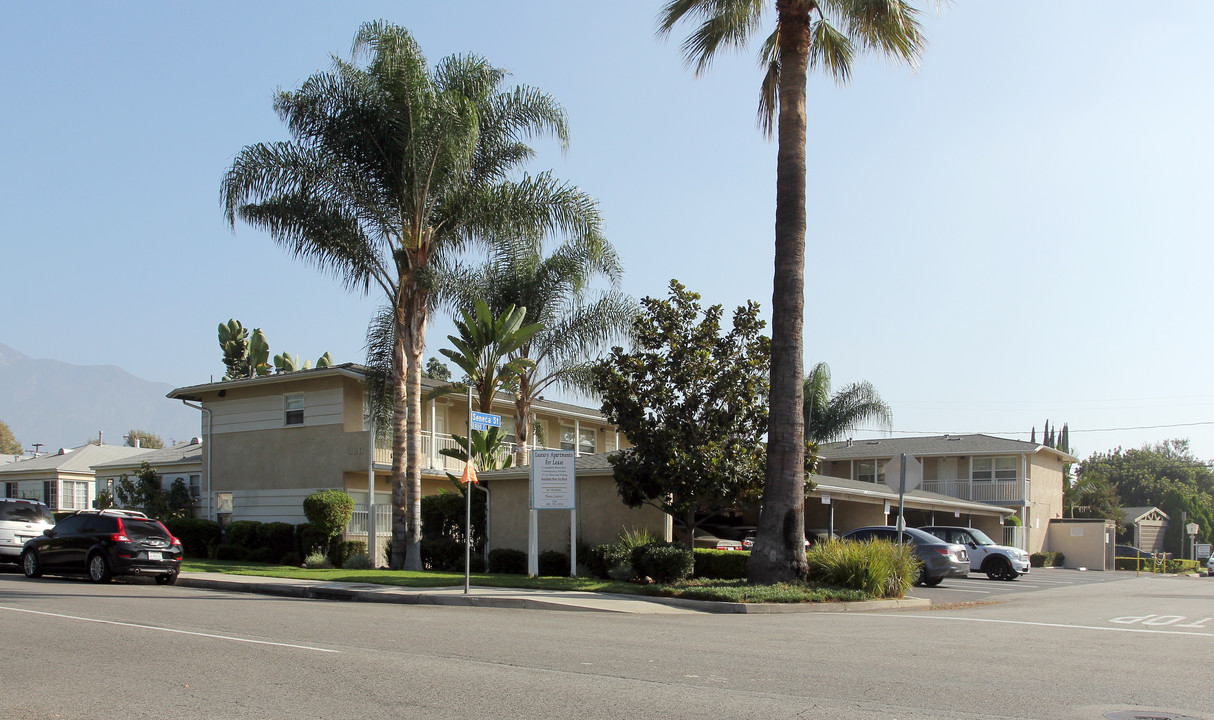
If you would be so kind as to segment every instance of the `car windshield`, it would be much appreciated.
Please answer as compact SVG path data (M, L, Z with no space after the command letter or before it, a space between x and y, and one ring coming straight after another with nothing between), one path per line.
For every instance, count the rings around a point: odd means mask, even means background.
M971 528L969 532L973 537L978 546L992 546L997 544L988 536L979 530Z
M126 533L131 539L136 541L151 538L168 538L169 534L160 522L154 520L131 518L123 518L123 527Z
M0 520L29 523L45 523L54 524L54 517L44 505L24 502L5 502L0 504Z

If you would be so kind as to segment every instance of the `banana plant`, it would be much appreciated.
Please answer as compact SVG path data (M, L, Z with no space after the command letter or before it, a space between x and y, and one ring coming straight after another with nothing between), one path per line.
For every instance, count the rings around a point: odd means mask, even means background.
M443 348L439 351L463 370L478 397L480 411L490 413L493 399L498 390L514 391L519 377L525 370L534 366L534 362L525 357L508 358L509 354L518 349L545 326L541 323L523 325L527 308L510 305L495 319L484 300L477 298L474 303L474 312L463 311L455 324L460 336L447 336L454 349ZM448 385L436 389L427 395L427 399L462 391L458 385Z
M509 468L514 464L510 454L505 451L505 434L498 427L490 427L487 431L471 430L471 441L472 455L478 471ZM451 437L458 447L440 449L439 454L466 463L469 457L469 437L452 433ZM463 492L464 487L457 476L446 472L448 478Z

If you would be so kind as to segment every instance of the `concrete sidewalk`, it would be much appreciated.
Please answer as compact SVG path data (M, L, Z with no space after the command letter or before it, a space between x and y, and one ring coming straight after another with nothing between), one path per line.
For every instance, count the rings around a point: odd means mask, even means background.
M208 573L183 572L176 584L189 587L313 599L410 604L545 610L608 612L631 614L679 614L698 613L753 614L826 612L864 612L895 609L926 609L931 605L929 600L912 598L844 603L759 604L716 602L602 593L514 588L474 587L466 595L462 586L434 588L415 588L387 585L333 582Z

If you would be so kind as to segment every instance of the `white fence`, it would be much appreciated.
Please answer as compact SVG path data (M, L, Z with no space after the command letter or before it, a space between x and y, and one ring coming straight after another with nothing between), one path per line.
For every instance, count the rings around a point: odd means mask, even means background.
M1024 484L1022 480L974 481L960 479L956 480L947 480L925 481L922 486L925 491L937 493L960 499L981 502L1018 502L1027 499L1023 497Z
M355 504L353 513L345 531L346 537L358 536L366 539L368 533L368 512L366 504ZM375 525L377 538L390 537L392 533L392 506L387 504L378 504L375 508Z
M446 449L453 450L460 448L451 437L435 437L429 433L422 433L422 447L423 467L427 469L446 471L457 474L462 471L464 465L461 461L442 455L440 451ZM386 465L390 465L392 461L392 450L390 446L377 444L375 452L375 462ZM514 445L510 445L501 449L498 454L500 464L506 458L522 450L526 452L528 457L530 452L533 448ZM529 461L525 458L523 463L518 462L519 458L515 455L514 460L515 464L525 464Z
M1022 526L1016 526L1004 525L1004 535L1003 544L1009 546L1015 547L1027 551L1027 535L1026 528Z

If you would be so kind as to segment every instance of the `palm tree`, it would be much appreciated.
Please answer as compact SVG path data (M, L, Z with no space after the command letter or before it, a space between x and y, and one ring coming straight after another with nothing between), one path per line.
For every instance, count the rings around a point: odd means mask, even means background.
M772 344L768 462L755 548L747 567L750 582L769 583L804 578L808 569L803 551L804 505L804 435L802 413L803 326L806 211L806 84L809 69L823 69L841 83L847 81L857 49L871 49L914 65L924 44L916 9L902 0L758 0L669 0L659 15L659 35L666 35L682 20L699 23L682 44L684 57L698 74L705 72L720 49L741 47L761 28L765 11L775 5L776 27L761 45L760 62L766 71L760 88L759 123L768 137L778 116L777 186L772 321Z
M842 438L862 422L874 421L888 428L892 423L892 410L880 397L874 386L867 381L856 382L833 394L831 390L830 367L824 362L818 362L803 380L805 441L816 443L831 442Z
M609 343L626 338L639 311L636 302L617 288L622 271L614 248L598 233L589 233L567 239L545 258L536 247L524 242L502 242L492 248L489 260L483 267L462 271L452 283L451 302L460 308L483 297L495 314L514 304L527 307L526 324L539 323L544 327L510 354L512 359L527 358L534 364L524 367L516 380L514 421L517 447L525 448L531 433L531 409L534 401L550 388L587 394L594 392L590 369ZM594 293L588 287L598 278L608 279L610 288Z
M509 74L475 55L449 56L431 68L411 34L402 27L375 21L362 26L354 39L351 60L334 59L333 69L309 77L296 91L279 91L273 105L293 136L291 141L250 145L242 149L222 182L222 199L230 225L238 218L265 231L294 256L334 275L350 290L383 293L387 315L373 320L373 331L385 320L390 332L379 337L391 343L394 531L392 566L420 569L421 392L422 356L435 282L448 258L472 244L489 244L501 238L541 238L552 232L595 233L600 223L595 203L587 194L546 174L516 178L517 171L534 153L524 140L551 134L567 145L566 113L551 96L526 86L502 89Z

